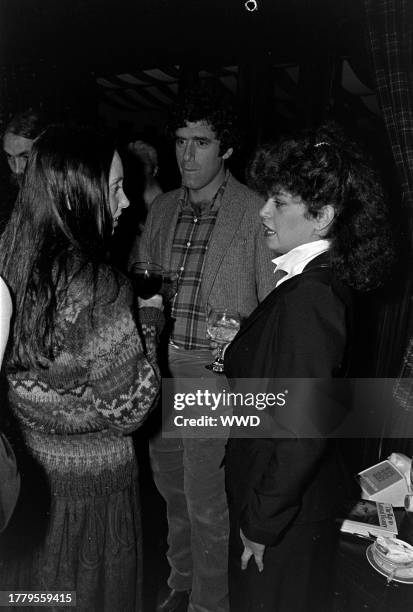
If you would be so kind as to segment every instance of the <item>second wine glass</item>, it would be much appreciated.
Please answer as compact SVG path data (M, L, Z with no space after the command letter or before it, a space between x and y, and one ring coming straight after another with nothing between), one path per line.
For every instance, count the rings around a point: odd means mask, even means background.
M240 317L237 312L226 309L212 309L207 316L207 331L208 335L217 345L217 355L215 361L205 367L217 373L224 373L224 365L222 355L224 347L230 343L237 333L240 327Z

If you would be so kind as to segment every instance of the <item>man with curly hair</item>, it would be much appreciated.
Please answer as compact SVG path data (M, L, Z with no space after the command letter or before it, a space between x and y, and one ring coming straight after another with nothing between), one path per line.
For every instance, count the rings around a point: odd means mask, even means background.
M131 261L148 260L161 264L166 272L178 275L177 292L171 303L171 318L173 322L169 337L168 356L169 376L176 378L203 378L217 375L204 368L214 359L206 330L207 312L212 308L227 308L237 312L243 317L248 316L274 286L273 267L264 246L258 212L263 203L260 198L234 178L225 166L240 141L235 114L227 101L201 89L188 92L174 108L168 130L175 140L176 157L182 180L181 188L158 196L152 204L143 233L132 253ZM151 460L156 485L166 501L169 533L168 559L171 569L168 587L158 601L157 612L169 612L180 609L189 596L189 612L224 612L228 611L227 556L229 526L222 465L226 439L165 439L158 437L151 442Z

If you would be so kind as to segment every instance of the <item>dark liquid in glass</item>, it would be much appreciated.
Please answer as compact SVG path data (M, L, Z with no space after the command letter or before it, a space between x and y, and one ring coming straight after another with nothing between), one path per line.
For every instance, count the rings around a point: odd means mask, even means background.
M134 274L133 277L134 285L136 294L143 299L148 299L155 295L159 293L162 285L162 275L156 274L142 274Z

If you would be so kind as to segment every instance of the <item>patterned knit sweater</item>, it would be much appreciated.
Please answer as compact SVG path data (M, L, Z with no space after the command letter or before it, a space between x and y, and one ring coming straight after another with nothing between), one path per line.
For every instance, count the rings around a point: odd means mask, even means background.
M132 443L128 435L141 424L156 401L159 392L160 378L156 362L156 334L162 323L162 313L157 309L149 308L140 310L140 326L145 337L146 353L132 313L133 294L129 283L125 277L118 278L108 266L100 271L94 294L91 270L84 271L73 280L59 306L56 327L55 357L48 367L10 373L8 377L10 385L10 404L21 426L28 447L45 469L52 481L52 488L63 494L107 493L109 488L117 488L132 469L125 470L125 465L133 463ZM112 478L103 477L99 485L98 473L112 471ZM64 472L69 478L62 478Z

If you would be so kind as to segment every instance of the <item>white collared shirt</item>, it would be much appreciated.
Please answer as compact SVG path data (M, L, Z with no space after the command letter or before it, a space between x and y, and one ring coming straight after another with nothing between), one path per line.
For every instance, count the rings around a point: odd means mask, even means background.
M323 239L304 244L303 244L280 256L271 261L278 267L288 273L276 283L276 287L293 276L301 274L306 265L317 256L329 249L330 245L329 240Z

